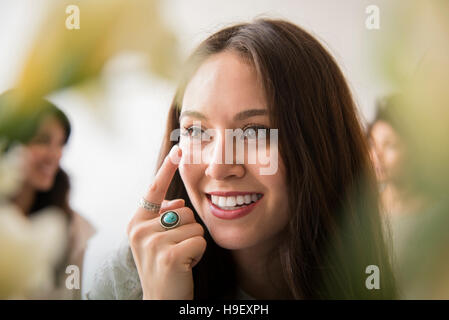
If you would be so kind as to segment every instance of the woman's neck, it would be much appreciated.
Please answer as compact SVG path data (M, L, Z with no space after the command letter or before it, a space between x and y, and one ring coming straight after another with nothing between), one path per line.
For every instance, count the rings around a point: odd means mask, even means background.
M233 250L232 255L236 266L237 280L240 288L246 293L256 299L290 299L288 287L284 279L279 255L275 255L271 261L270 250L260 244L258 248L253 247L239 250Z
M18 206L25 216L29 215L32 208L33 203L35 199L35 190L31 187L27 185L24 185L17 195L12 199L14 203Z

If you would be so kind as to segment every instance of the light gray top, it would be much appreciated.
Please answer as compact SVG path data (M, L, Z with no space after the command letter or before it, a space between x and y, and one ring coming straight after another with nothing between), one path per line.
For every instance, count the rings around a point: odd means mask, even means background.
M117 248L109 254L101 266L96 271L92 287L87 293L86 295L88 299L101 300L137 300L142 299L142 290L137 270L127 238L125 237Z
M93 285L86 295L88 299L99 300L141 300L143 296L139 277L138 273L127 238L125 238L120 244L117 249L110 253L102 265L98 269L95 274ZM253 300L253 298L240 289L235 299L242 300Z

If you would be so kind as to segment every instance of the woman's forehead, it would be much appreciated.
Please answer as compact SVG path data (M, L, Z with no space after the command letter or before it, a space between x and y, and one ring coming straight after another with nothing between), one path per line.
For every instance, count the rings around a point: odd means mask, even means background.
M181 111L198 112L211 115L216 114L236 114L251 109L267 109L266 105L264 92L254 68L247 63L235 53L228 52L224 52L212 56L203 63L187 85L183 100Z
M56 136L64 138L66 134L65 130L63 125L57 117L52 115L48 115L43 118L43 119L38 128L36 135L40 135L44 134L49 135L56 135Z

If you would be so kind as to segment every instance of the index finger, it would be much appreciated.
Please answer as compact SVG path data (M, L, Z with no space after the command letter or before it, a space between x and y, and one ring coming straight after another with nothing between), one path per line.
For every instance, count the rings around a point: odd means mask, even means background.
M145 199L150 202L157 204L161 204L165 198L167 192L172 179L178 167L179 162L179 158L182 153L180 148L176 144L170 151L164 160L161 166L156 175L154 180L145 196Z

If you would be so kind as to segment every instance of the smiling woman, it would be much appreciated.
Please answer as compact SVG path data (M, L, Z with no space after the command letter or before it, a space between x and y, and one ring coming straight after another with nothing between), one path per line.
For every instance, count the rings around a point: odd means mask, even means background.
M89 294L90 298L210 299L235 298L280 299L352 299L395 298L395 287L379 214L375 179L366 144L349 89L339 68L331 56L316 39L302 29L286 21L261 19L251 23L237 25L221 30L203 41L190 58L185 76L177 91L169 112L166 134L160 154L159 171L145 198L150 202L158 204L164 199L177 199L163 204L159 214L169 210L179 213L181 223L171 231L160 227L158 213L139 208L127 228L130 248L113 255L97 274L96 284ZM244 161L225 162L223 158L229 150L226 146L226 131L240 129L245 146ZM248 162L255 142L257 151L275 152L278 169L267 175L260 174L260 169L270 164L262 161ZM378 266L381 273L379 290L367 290L365 268L373 264ZM275 141L260 139L259 129L279 133L279 141L275 149L271 148ZM181 129L180 141L173 141L173 131ZM190 161L198 150L201 154L201 162Z
M71 126L69 120L63 112L47 100L40 98L28 99L20 90L10 90L0 95L0 111L3 115L1 126L1 138L7 142L6 149L20 143L24 148L26 155L24 173L24 182L20 191L14 199L25 215L31 215L40 209L52 205L59 207L70 217L71 213L68 203L69 180L65 172L59 166L64 146L68 141L71 131Z
M63 252L53 267L55 276L52 288L42 288L37 297L45 299L81 299L79 290L71 290L65 286L66 270L67 266L74 265L81 269L87 240L93 235L94 229L84 218L72 210L69 204L70 181L68 175L60 166L60 161L63 154L63 150L70 136L71 126L67 116L58 108L50 102L42 98L30 98L25 96L22 91L15 89L6 92L0 95L0 113L2 117L0 123L0 142L6 142L6 150L20 144L24 152L24 156L21 185L9 199L27 219L31 223L45 212L45 209L56 208L58 213L64 216L65 228L64 239L51 239L56 247L63 246ZM33 295L27 298L35 298Z

